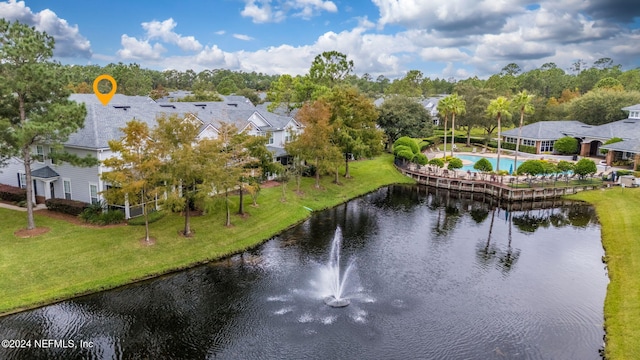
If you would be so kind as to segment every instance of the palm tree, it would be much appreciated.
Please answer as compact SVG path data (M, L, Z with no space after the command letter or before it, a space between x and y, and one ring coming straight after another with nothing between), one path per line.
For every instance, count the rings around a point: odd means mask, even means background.
M466 111L466 103L463 99L459 97L457 93L449 96L449 100L446 102L446 106L448 106L448 111L452 116L452 125L451 130L452 128L451 143L451 155L453 158L453 150L455 142L455 120L456 114L464 114Z
M440 115L444 117L444 135L443 160L446 158L446 146L447 142L446 135L447 123L450 106L450 97L445 97L438 102L437 109Z
M514 164L514 168L517 168L517 163L518 157L519 147L521 140L521 136L523 124L524 115L533 113L535 109L531 102L533 98L533 95L528 94L526 90L524 90L513 96L512 100L513 104L517 107L520 112L520 118L518 134L516 143Z
M498 124L498 138L497 143L498 143L496 168L496 172L499 173L500 169L500 163L501 141L501 120L503 116L506 118L510 118L511 116L509 109L511 105L511 101L504 97L505 96L501 96L492 100L488 106L487 111L491 116L496 116Z

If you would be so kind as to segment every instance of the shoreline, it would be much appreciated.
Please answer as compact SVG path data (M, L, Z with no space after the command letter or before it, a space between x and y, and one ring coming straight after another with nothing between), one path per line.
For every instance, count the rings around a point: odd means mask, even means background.
M331 208L386 186L397 184L415 184L412 180L395 170L392 155L385 154L371 160L354 161L350 165L353 179L341 179L342 185L332 184L333 176L323 176L321 189L313 189L314 179L303 179L304 195L296 195L294 183L287 186L288 202L281 202L281 188L264 189L258 200L259 207L253 208L246 204L247 211L252 215L247 218L234 217L233 222L237 225L230 228L218 225L222 208L213 214L192 218L192 225L196 232L208 235L185 239L176 234L184 222L184 217L170 213L158 222L150 224L151 235L158 238L157 245L142 248L136 240L144 227L130 225L117 228L86 229L76 225L71 226L63 220L50 219L36 213L37 227L46 226L54 228L51 233L27 239L14 237L13 232L24 225L25 213L12 210L0 210L13 220L0 232L0 249L12 256L26 259L0 268L0 287L11 290L4 299L0 299L0 317L62 302L71 299L118 288L191 268L240 253L260 245L275 236L309 218L313 212ZM55 282L32 282L30 287L19 279L55 277ZM52 252L58 247L50 242L66 242L70 246L57 254ZM135 266L129 262L123 263L122 257L151 263L145 266ZM52 275L49 266L53 261L60 268L57 274ZM98 251L92 247L90 241L97 241L106 251ZM32 252L23 248L25 243L37 244ZM82 264L74 267L68 259L85 258L77 261ZM96 239L87 240L89 230ZM30 265L36 263L36 277ZM382 171L385 176L371 176ZM75 235L59 235L65 231ZM65 277L64 273L70 273L69 278ZM213 230L203 230L211 226ZM95 261L87 260L93 257Z

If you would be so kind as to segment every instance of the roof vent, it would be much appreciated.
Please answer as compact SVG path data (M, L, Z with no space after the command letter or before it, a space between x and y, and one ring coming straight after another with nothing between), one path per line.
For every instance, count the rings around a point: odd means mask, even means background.
M631 121L625 121L623 123L630 124L634 124L637 122Z
M236 103L229 103L227 105L232 107L236 107L239 105Z
M116 109L121 109L125 111L131 107L132 106L124 105L114 105L113 107Z
M169 104L161 104L160 107L167 108L171 108L175 109L176 108L175 105Z

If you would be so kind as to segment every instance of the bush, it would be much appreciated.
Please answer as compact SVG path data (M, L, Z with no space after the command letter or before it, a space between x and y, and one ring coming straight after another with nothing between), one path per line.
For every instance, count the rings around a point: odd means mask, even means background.
M493 171L493 169L492 165L489 160L485 158L481 158L481 159L477 161L474 165L474 169L483 172L489 172Z
M394 151L395 154L395 150L396 146L401 146L401 145L409 147L414 154L420 153L420 149L418 145L415 140L409 137L403 136L396 140L393 145Z
M396 154L397 157L403 159L405 159L409 161L412 161L415 155L410 149L406 148L399 150Z
M102 225L115 224L123 222L125 216L123 211L117 210L109 210L105 211L106 206L105 206L104 202L99 202L101 203L91 204L78 216L83 220L88 223L98 225Z
M419 146L420 148L420 152L422 152L424 151L433 145L433 144L430 140L426 140L426 139L422 141Z
M522 143L519 147L519 151L525 153L536 154L536 147L532 146L522 145ZM501 148L504 149L511 150L515 150L516 144L512 143L501 142ZM487 146L493 148L497 148L497 142L495 141L491 141L487 143Z
M79 201L54 198L56 199L48 199L44 202L48 210L76 216L80 215L82 212L90 206L90 204Z
M151 223L155 222L163 218L166 214L164 211L151 211L148 215L148 222ZM128 220L128 224L131 225L145 225L145 221L144 216L139 216L135 218L133 218Z
M26 201L26 190L18 187L14 187L9 185L0 185L0 199L5 200L11 202L15 202Z
M578 140L570 136L566 136L555 141L554 146L554 151L559 154L566 155L577 154L578 150Z
M393 154L397 156L398 153L402 151L405 151L413 154L414 153L409 146L403 145L394 145L393 150Z
M447 169L452 170L459 169L463 167L463 164L461 159L457 158L452 158L449 162L447 168Z
M633 175L634 172L630 170L617 170L616 172L618 176Z
M582 158L576 163L573 171L581 177L579 178L583 178L587 175L592 174L597 172L597 168L595 162L592 160L586 158Z
M302 171L302 176L307 177L314 177L316 173L317 169L316 169L315 165L309 165L305 167L304 167Z
M438 158L434 158L428 161L428 163L429 165L438 166L436 167L440 168L444 167L444 162L442 159Z
M412 161L420 165L425 165L428 163L428 159L427 156L421 153L417 154Z

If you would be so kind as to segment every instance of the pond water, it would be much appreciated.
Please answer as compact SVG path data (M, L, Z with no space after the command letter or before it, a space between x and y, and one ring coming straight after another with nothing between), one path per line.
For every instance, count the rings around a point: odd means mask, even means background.
M601 258L600 228L592 208L579 203L557 202L536 210L534 204L524 204L523 210L505 209L480 196L480 201L456 198L457 194L408 185L385 188L330 210L316 213L310 219L251 251L224 260L144 282L0 318L0 339L48 339L73 341L73 346L23 349L0 348L1 359L425 359L598 359L603 339L603 303L608 279ZM351 273L359 279L346 285L345 294L352 303L343 309L326 306L318 287L318 271L327 263L332 239L338 227L342 228L342 267L352 266ZM93 346L81 349L80 341Z

